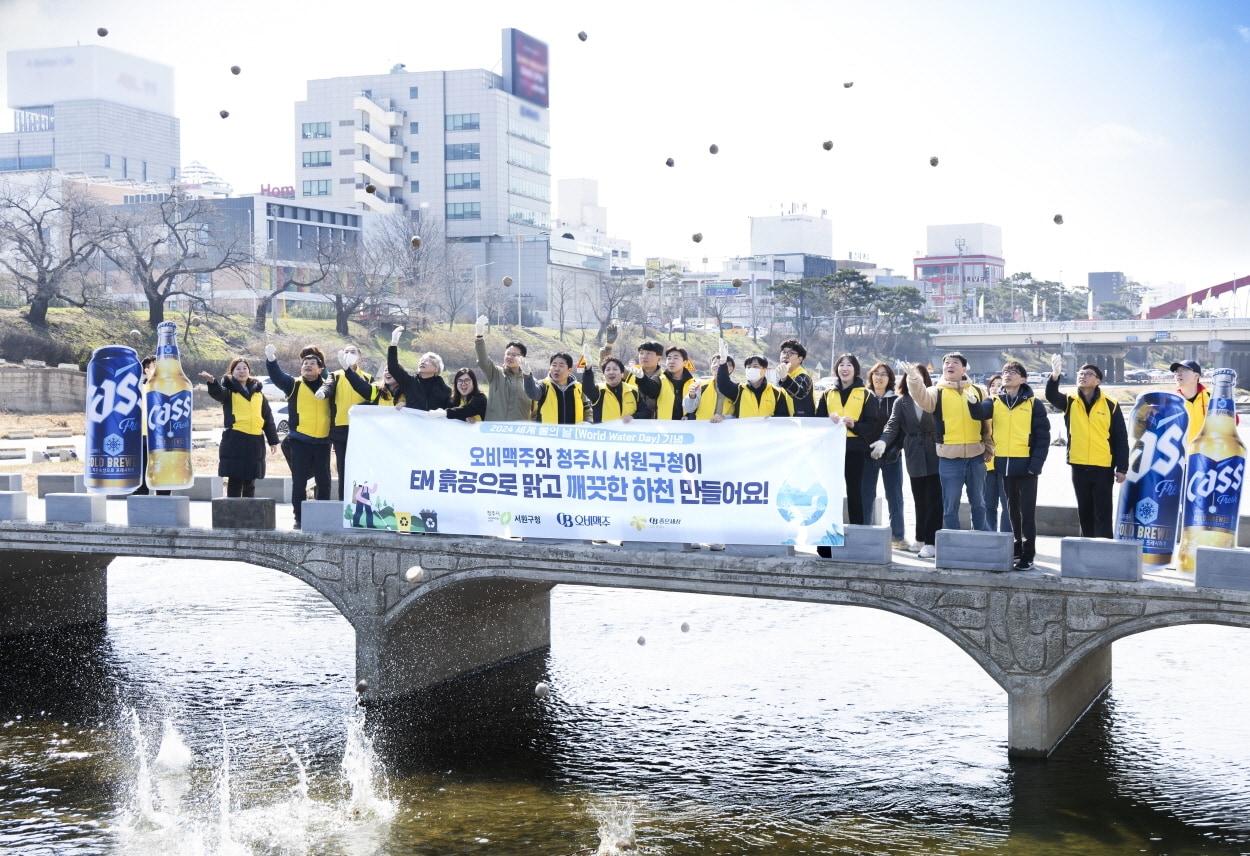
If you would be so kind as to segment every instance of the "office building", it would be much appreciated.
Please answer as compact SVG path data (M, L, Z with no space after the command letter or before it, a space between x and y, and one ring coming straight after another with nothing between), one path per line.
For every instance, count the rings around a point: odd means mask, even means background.
M974 319L978 290L994 285L1003 278L1005 262L1003 258L1001 228L991 224L975 223L928 226L926 255L913 259L914 279L926 283L927 310L936 313L940 323L959 323Z
M95 178L165 183L176 180L180 163L180 122L174 115L173 70L169 67L97 45L13 51L7 55L7 104L14 112L14 131L0 134L0 172L50 169Z

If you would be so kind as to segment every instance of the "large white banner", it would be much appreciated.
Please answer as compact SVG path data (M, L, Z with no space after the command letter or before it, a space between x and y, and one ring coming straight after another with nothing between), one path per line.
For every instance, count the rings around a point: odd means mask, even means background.
M387 407L357 405L351 409L343 526L401 531L493 536L775 545L842 545L843 523L845 429L822 419L783 418L730 420L720 423L640 420L576 426L513 422L465 423Z

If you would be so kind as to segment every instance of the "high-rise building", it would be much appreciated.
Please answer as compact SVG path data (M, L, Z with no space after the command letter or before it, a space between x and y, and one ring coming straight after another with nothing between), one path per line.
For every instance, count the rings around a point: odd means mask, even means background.
M173 70L167 66L97 45L13 51L7 55L7 105L14 110L14 132L0 134L0 172L54 168L64 173L82 173L89 177L167 183L177 178L180 161L180 122L174 115Z
M1115 272L1088 272L1088 288L1093 293L1095 306L1121 300L1121 291L1126 283L1126 278L1123 272L1113 271Z
M927 254L914 259L914 279L927 283L926 296L930 310L936 312L941 323L957 323L975 318L978 290L994 285L1003 278L1005 262L1002 253L1001 227L982 223L927 226Z

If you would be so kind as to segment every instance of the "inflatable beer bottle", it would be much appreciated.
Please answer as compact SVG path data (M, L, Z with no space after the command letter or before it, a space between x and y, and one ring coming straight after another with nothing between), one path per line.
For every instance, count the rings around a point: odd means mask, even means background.
M191 455L192 399L191 384L182 369L177 341L177 324L169 321L158 324L155 369L146 397L146 411L148 443L147 484L151 490L176 490L190 488L193 484Z
M1218 368L1212 374L1214 388L1203 427L1190 445L1185 480L1185 492L1182 505L1182 529L1178 567L1181 571L1194 572L1197 547L1235 547L1239 517L1240 494L1245 473L1245 446L1237 434L1234 395L1236 372L1228 368Z

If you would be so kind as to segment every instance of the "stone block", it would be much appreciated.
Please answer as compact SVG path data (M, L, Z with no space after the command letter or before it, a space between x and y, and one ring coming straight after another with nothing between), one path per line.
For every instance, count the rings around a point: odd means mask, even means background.
M882 525L885 521L884 515L885 511L884 499L879 496L874 499L871 516L872 521L872 525ZM844 497L843 504L843 520L844 524L849 523L849 504Z
M102 494L68 493L48 493L45 497L45 521L50 522L91 523L107 523L106 508L106 497Z
M0 490L15 491L23 491L23 479L22 475L19 471L18 473L0 473Z
M727 555L750 557L791 557L796 554L792 546L772 545L724 544L723 552Z
M1200 587L1219 588L1241 590L1250 590L1250 552L1243 549L1206 547L1198 547L1196 552L1195 569L1195 586Z
M212 529L241 529L272 530L276 528L276 501L271 498L216 498L212 500Z
M266 498L282 503L290 503L291 477L266 477L255 481L255 498Z
M44 498L51 493L85 493L82 473L42 473L37 475L37 498Z
M196 475L191 488L172 492L174 496L185 497L193 501L210 501L224 496L222 477L212 475Z
M361 529L353 530L345 527L344 510L344 503L334 499L329 500L305 500L301 507L301 527L304 532L342 532L349 531L364 532L373 530Z
M0 460L25 460L26 456L25 450L21 448L0 448Z
M963 530L939 529L936 536L936 567L944 569L975 570L998 572L1011 571L1014 560L1014 539L1011 533Z
M0 520L6 520L23 521L27 519L27 505L28 495L23 491L2 490L0 494Z
M875 526L846 524L844 528L844 545L830 548L832 561L889 565L892 561L891 535L888 526Z
M1060 545L1060 560L1061 576L1067 578L1112 580L1119 581L1141 581L1143 574L1142 550L1140 542L1092 538L1064 537Z
M172 528L186 528L190 526L190 498L178 495L165 496L153 495L133 495L127 497L127 522L129 526L138 526Z

